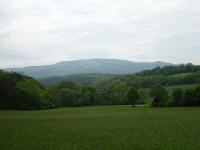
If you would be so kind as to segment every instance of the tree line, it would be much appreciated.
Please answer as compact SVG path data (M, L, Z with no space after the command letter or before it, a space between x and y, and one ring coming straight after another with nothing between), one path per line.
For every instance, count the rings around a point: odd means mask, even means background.
M177 88L173 89L173 91L171 95L169 95L168 91L163 87L159 85L155 86L151 88L151 92L150 93L152 97L154 97L152 104L152 106L156 107L160 107L177 106L200 106L200 83L197 87L193 88L189 88L185 90L181 89L182 88Z
M167 76L176 74L185 73L194 73L200 71L200 67L199 65L195 65L191 63L187 63L189 64L173 65L161 67L158 67L151 70L145 70L139 73L136 74L142 76L157 75L162 75Z
M63 107L91 106L94 105L109 105L126 104L130 104L141 103L143 96L140 98L138 90L135 88L127 86L125 83L119 82L112 82L107 86L102 89L98 89L94 86L85 86L76 84L70 81L64 81L56 85L46 88L42 85L36 80L30 77L17 73L13 72L9 73L10 72L5 72L1 70L0 73L0 109L19 109L26 110L41 109L45 109ZM142 96L145 94L141 92Z
M155 74L148 76L147 73L140 75L137 74L129 77L121 77L113 79L103 81L94 85L82 85L76 84L70 81L64 81L52 86L45 87L33 78L17 73L11 72L11 73L0 70L0 109L22 109L26 110L39 109L45 109L63 107L92 106L93 105L127 105L144 104L146 99L150 96L155 97L151 105L156 107L175 106L200 106L200 85L193 89L181 90L183 89L174 89L172 95L169 95L168 91L163 87L158 76L166 76L164 75L156 75L155 70L161 70L159 69L155 69L151 74ZM200 74L199 73L196 68L196 66L193 69L191 65L181 66L182 71L186 68L190 68L187 70L193 71L192 75ZM147 91L142 89L144 87L148 87L151 86L151 92L147 94ZM199 78L198 77L194 79L196 82ZM172 73L177 73L177 71L172 71ZM189 80L193 80L192 76ZM185 76L181 78L184 79ZM172 68L175 66L171 66ZM167 67L168 69L171 67Z
M185 64L187 65L172 66L168 66L161 68L159 67L152 70L146 70L139 73L127 75L125 76L120 76L114 79L115 80L117 80L125 82L127 85L138 88L149 88L157 84L164 86L177 85L191 84L196 83L200 81L200 66L191 64Z
M139 96L140 92L135 88L128 87L126 84L117 82L110 83L108 86L103 89L98 89L94 86L82 86L74 83L70 81L65 81L58 84L59 85L50 86L47 91L48 91L50 97L54 104L58 107L66 107L71 106L69 107L82 106L103 105L117 105L122 104L120 105L127 104L131 104L140 103L143 99Z

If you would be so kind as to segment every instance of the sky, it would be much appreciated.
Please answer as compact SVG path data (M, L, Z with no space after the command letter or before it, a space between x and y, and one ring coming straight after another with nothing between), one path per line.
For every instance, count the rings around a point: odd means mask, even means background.
M107 58L122 59L134 61L164 61L174 63L184 63L191 62L195 64L200 64L200 0L0 0L0 68L29 66L36 65L52 64L57 62L80 59L97 58Z

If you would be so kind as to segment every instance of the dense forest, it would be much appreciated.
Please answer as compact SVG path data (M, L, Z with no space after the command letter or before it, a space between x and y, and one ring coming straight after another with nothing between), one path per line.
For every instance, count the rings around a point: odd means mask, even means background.
M102 81L106 80L106 81L114 78L119 75L103 74L73 74L73 75L57 76L50 77L46 78L40 78L38 79L43 85L48 86L54 85L58 84L63 81L71 81L78 84L86 85L90 85L96 83L98 80L98 82L102 82Z
M33 78L13 72L0 71L0 108L5 109L24 109L28 110L37 109L45 109L63 107L92 106L90 105L127 105L144 104L146 98L150 96L153 97L152 106L160 107L171 106L200 106L200 85L193 89L181 90L183 89L174 89L171 95L168 92L163 86L168 85L173 85L194 83L198 83L200 78L200 66L189 64L176 66L169 66L161 68L156 68L152 70L147 70L136 74L121 76L113 78L109 78L109 80L102 80L90 85L83 85L68 81L63 81L57 84L46 87ZM143 88L147 88L151 88L149 93Z
M78 84L86 85L90 85L95 84L96 87L100 87L103 85L108 84L113 81L119 80L121 82L125 82L128 86L140 88L149 88L156 84L159 84L165 86L176 85L193 84L198 82L200 77L200 66L196 65L188 64L184 65L182 65L176 66L174 65L162 67L158 67L152 70L146 70L139 73L133 74L123 75L101 74L79 74L60 76L51 77L38 79L40 82L46 86L54 85L59 83L60 82L68 80Z
M0 108L7 109L43 109L52 108L53 104L50 102L48 94L45 88L39 82L32 78L16 73L10 73L2 71L0 71Z
M129 86L139 88L149 88L157 84L164 86L174 85L178 85L191 84L199 82L200 76L200 66L191 64L185 64L187 65L171 66L166 66L162 68L159 67L152 70L146 70L139 73L134 74L130 75L116 77L114 80L118 80L122 82L124 82Z

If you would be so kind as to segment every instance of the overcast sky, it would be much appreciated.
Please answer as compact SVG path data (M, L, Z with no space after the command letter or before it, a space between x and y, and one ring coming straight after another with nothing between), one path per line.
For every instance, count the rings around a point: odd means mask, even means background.
M113 58L130 60L135 61L155 61L160 60L175 63L181 63L192 62L200 65L200 0L0 0L0 67L15 67L31 65L39 65L50 64L61 61L68 60L94 58Z

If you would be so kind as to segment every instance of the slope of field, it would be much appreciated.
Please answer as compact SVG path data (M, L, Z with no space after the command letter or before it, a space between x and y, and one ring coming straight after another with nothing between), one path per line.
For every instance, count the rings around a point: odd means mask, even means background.
M173 89L178 88L180 88L184 90L191 88L194 88L198 85L196 84L186 84L184 85L178 85L170 86L166 86L164 87L168 90L169 94L172 94L173 90Z
M200 144L200 108L158 108L142 107L120 106L105 106L103 107L94 107L70 108L41 111L0 111L0 144L1 150L95 150L130 150L134 149L139 150L199 150Z

